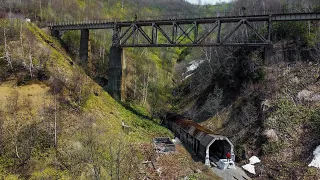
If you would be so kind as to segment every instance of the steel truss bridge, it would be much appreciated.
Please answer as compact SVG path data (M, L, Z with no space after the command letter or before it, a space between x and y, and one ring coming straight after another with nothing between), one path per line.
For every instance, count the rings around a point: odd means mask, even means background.
M112 45L118 47L175 47L198 46L237 46L241 45L252 46L262 46L271 44L272 26L272 22L295 21L301 21L320 20L320 13L292 13L288 14L277 14L263 15L241 16L220 17L204 18L170 19L165 20L127 21L120 22L100 21L69 22L51 23L48 25L55 36L59 31L76 30L103 29L113 29ZM233 42L228 39L232 36L243 26L251 31L250 32L258 38L253 42ZM267 25L263 34L254 24L258 22L263 22ZM222 27L232 27L227 34L223 35ZM162 41L158 41L160 37ZM212 40L214 36L214 42Z
M114 21L95 21L73 22L50 23L48 25L53 36L60 38L60 32L72 30L81 30L80 48L79 55L81 60L87 61L89 52L89 30L100 29L109 29L113 30L112 41L109 60L108 83L107 90L112 97L118 100L123 100L124 96L124 72L123 70L125 62L123 48L128 47L170 47L225 46L266 46L265 51L266 59L268 56L269 45L272 45L272 22L297 21L307 21L320 20L320 13L288 13L286 14L269 14L259 15L237 16L216 17L204 18L188 18L153 20L125 21L116 22Z

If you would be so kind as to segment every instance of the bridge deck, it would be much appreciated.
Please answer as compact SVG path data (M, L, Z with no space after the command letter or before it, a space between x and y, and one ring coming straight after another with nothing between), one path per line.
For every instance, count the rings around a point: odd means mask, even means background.
M251 21L295 21L316 20L320 20L320 12L315 12L313 13L301 13L279 14L262 15L244 16L240 16L218 17L195 18L177 19L155 20L124 21L120 22L115 22L103 20L95 21L71 22L48 23L48 27L52 30L71 30L94 29L112 29L116 27L114 26L121 27L129 27L133 24L140 26L152 26L153 24L162 25L171 25L174 23L182 25L185 24L191 24L195 22L199 24L213 23L218 20L222 23L232 23L238 22L242 19L245 19L250 22Z

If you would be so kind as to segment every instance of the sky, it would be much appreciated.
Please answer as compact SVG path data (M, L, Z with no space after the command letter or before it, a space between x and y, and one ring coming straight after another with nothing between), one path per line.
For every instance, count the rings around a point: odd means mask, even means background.
M202 4L216 4L218 2L229 2L232 0L201 0ZM190 3L197 4L198 4L199 0L186 0L189 1Z

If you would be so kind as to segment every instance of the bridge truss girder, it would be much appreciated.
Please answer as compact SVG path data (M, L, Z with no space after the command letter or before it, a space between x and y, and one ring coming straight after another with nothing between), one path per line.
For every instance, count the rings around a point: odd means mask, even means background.
M118 47L170 47L215 46L239 46L243 45L248 46L256 46L271 45L271 19L266 21L268 26L266 35L261 34L257 28L246 18L242 18L237 22L236 26L232 28L230 32L224 36L222 34L222 26L223 24L227 25L235 22L222 21L218 19L215 21L208 23L209 22L204 23L196 21L191 22L188 24L185 23L181 24L178 22L173 22L169 25L165 24L165 25L154 22L148 25L144 24L139 24L139 22L132 22L130 26L126 27L114 25L113 37L112 38L113 46ZM242 26L251 30L258 37L260 42L227 42ZM203 25L210 26L210 28L204 31L199 27ZM162 36L167 42L159 42L159 36ZM213 36L216 38L212 41ZM172 29L169 32L168 29Z

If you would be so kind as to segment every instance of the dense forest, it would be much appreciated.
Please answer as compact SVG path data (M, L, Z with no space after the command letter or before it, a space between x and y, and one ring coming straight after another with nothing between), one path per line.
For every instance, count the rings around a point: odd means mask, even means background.
M176 179L188 177L190 179L213 179L218 178L201 164L193 161L189 153L182 147L178 149L179 153L171 157L160 157L157 161L158 167L142 164L155 159L151 143L152 137L165 136L173 137L172 133L160 125L161 120L167 112L179 113L217 133L228 137L234 143L238 165L243 165L251 155L261 156L263 166L258 168L257 179L318 179L320 175L319 169L307 167L313 157L312 152L319 145L320 113L320 65L320 21L278 22L272 24L272 57L265 59L265 47L219 47L125 48L126 65L125 76L126 102L117 102L110 97L106 91L109 57L112 35L111 30L91 30L90 35L89 62L83 62L79 60L80 31L64 31L60 40L51 37L46 24L52 22L101 20L120 21L190 17L230 16L268 13L319 12L320 4L319 0L236 0L229 3L219 3L215 5L194 5L182 0L0 0L0 102L0 146L0 178L5 179L144 179ZM241 27L229 40L240 42L256 41L249 28ZM253 25L262 34L266 32L266 24L262 21ZM236 23L222 29L225 34L235 27ZM215 41L215 33L208 41ZM31 23L24 21L27 17Z

